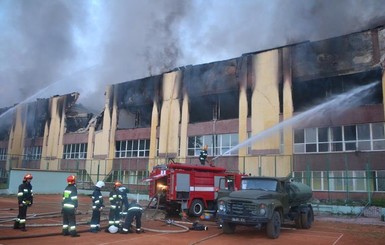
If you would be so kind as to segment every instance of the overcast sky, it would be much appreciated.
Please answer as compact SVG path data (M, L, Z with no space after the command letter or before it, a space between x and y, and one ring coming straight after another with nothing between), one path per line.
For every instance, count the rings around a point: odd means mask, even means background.
M103 109L105 88L109 84L114 84L158 74L180 66L200 64L238 57L245 53L263 50L307 40L313 41L363 30L385 24L385 0L191 0L24 0L0 0L0 108L40 98L48 98L57 94L64 94L77 91L81 94L78 102L99 111Z

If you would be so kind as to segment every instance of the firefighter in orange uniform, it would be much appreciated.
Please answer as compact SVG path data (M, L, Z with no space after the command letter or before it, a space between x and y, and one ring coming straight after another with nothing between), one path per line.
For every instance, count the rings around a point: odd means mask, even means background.
M63 217L63 224L62 231L64 236L69 235L73 237L77 237L81 236L76 232L76 210L78 206L78 202L76 182L76 177L73 175L71 175L67 177L67 182L68 184L63 193L62 209Z
M26 231L26 230L25 226L26 222L27 211L28 207L32 206L33 202L33 192L32 188L31 181L33 177L31 174L26 174L23 179L23 183L19 185L18 190L18 201L19 211L17 219L15 221L14 225L14 229L19 229L22 231Z

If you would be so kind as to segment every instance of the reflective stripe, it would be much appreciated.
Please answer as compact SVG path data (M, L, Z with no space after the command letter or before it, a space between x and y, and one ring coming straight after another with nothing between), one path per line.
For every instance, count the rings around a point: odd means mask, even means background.
M71 231L76 230L76 226L70 226L69 229Z
M68 227L68 225L63 225L63 229L67 229Z
M116 208L116 205L110 205L111 208L114 209Z
M101 202L98 200L94 202L96 203L94 204L99 204Z
M76 207L72 204L64 204L63 207L68 208L74 208Z
M23 189L24 192L28 192L28 189Z
M128 211L133 210L144 210L140 207L130 207L128 210Z
M19 223L21 223L21 224L26 222L26 219L21 219L20 218Z
M17 197L23 196L23 192L18 192L17 196L19 196Z
M72 196L71 199L73 200L77 200L79 198L76 196Z

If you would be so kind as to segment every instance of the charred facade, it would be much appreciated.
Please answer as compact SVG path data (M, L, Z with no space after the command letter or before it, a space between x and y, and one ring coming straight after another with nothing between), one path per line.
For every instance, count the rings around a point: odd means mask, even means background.
M3 168L14 167L10 155L22 155L26 147L33 151L35 146L41 146L40 158L33 163L33 168L58 170L75 169L92 180L99 179L112 180L118 178L129 184L139 186L140 176L144 177L153 166L171 160L199 165L198 154L203 145L209 145L208 153L217 166L254 175L285 176L289 174L312 187L316 197L326 199L332 196L336 198L359 198L370 192L380 196L385 190L385 169L382 162L385 156L384 94L385 82L383 66L385 54L385 29L380 27L374 29L320 41L302 43L246 54L232 59L205 64L184 66L159 75L112 85L106 88L105 107L99 115L88 111L76 103L79 94L76 93L39 100L18 109L2 123L0 134L0 146L4 148ZM269 130L314 107L331 100L337 96L346 94L353 89L372 84L370 93L354 95L357 99L352 103L343 107L337 103L332 109L319 111L298 124L280 127L276 130ZM22 167L32 167L32 163L23 160ZM132 175L139 176L134 181ZM16 145L23 145L22 150Z

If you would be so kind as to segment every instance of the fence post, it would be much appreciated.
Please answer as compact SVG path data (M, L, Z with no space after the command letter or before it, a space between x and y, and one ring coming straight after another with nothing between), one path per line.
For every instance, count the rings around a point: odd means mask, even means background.
M372 203L371 196L371 183L370 179L371 179L370 175L371 177L369 165L367 162L366 167L366 180L367 184L368 196L368 204L371 204Z
M98 160L97 173L97 181L99 181L100 171L100 159Z
M345 168L345 177L346 178L342 177L342 181L344 181L344 185L346 186L346 199L345 203L350 200L349 187L349 183L350 177L348 176L348 172L349 166L348 168L347 154L344 154ZM353 181L353 176L351 177L352 179Z

